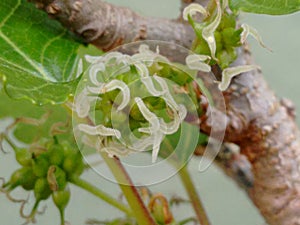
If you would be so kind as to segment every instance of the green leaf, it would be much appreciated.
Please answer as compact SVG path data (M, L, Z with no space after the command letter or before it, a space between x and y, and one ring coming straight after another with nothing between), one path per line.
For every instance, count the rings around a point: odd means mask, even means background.
M40 106L34 105L29 102L25 100L17 100L9 98L4 92L3 90L0 90L0 123L8 118L17 118L24 117L36 119L40 119L43 115L50 112L50 115L46 122L39 127L28 125L21 123L15 128L13 133L18 140L27 143L31 143L37 139L35 138L49 137L49 132L50 128L54 123L59 122L68 122L68 115L66 110L60 105L50 105ZM72 134L69 135L72 136Z
M24 0L2 0L0 3L0 75L4 81L5 88L8 94L12 97L29 99L38 104L53 103L59 103L65 101L70 93L72 93L77 84L75 80L77 75L76 70L79 57L78 58L77 52L80 45L58 22L49 19L46 13L40 11L35 8L34 4L28 3Z
M229 2L230 8L234 11L240 10L241 11L253 13L264 14L277 15L281 15L288 14L296 12L300 10L300 0L230 0Z

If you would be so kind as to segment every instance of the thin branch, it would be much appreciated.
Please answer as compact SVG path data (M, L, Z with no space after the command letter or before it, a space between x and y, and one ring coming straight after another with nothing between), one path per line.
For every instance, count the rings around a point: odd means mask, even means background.
M134 185L122 164L118 158L116 157L111 158L104 152L100 152L101 155L104 160L107 164L110 169L123 192L123 193L126 198L128 203L133 211L133 213L135 216L139 225L156 225L156 223L150 214L143 201L137 189Z
M72 177L70 181L70 182L79 187L89 192L102 200L115 207L126 214L127 216L131 216L132 215L132 211L125 205L116 199L113 198L106 193L94 186L88 182L78 177Z
M210 225L209 219L201 201L198 195L192 180L188 171L187 167L185 165L179 172L180 177L183 184L190 199L197 217L197 218L201 225Z
M194 37L191 27L176 20L171 20L159 18L149 18L143 17L128 9L123 7L118 7L100 0L91 0L87 1L77 0L31 0L39 8L47 12L51 17L56 19L61 22L64 26L78 35L85 41L93 44L99 48L107 51L123 44L143 40L157 40L171 42L178 44L187 48L191 46L192 41Z

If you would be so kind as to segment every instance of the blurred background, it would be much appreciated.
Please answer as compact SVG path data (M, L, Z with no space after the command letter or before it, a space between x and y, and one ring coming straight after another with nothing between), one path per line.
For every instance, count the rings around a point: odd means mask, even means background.
M292 100L296 106L300 106L300 90L299 86L300 80L300 73L297 66L300 65L300 13L286 16L271 16L261 15L241 14L241 21L246 23L256 28L263 38L265 44L274 51L270 52L260 47L256 42L251 39L249 40L256 63L261 65L264 75L270 86L276 93L279 97L286 97ZM259 213L249 200L246 194L241 190L219 170L213 166L203 173L199 173L197 170L199 159L193 157L189 168L193 176L194 181L213 225L261 225L265 224ZM66 211L66 218L70 221L72 225L81 225L85 223L86 219L93 218L101 220L110 219L117 216L123 216L117 210L95 198L91 195L72 186L72 199ZM160 17L175 18L178 16L180 4L179 1L169 0L154 0L150 1L142 0L108 0L108 2L129 7L142 15ZM18 225L24 222L18 215L19 205L10 202L2 195L0 195L0 224L5 224ZM175 196L187 197L177 177L173 177L162 183L149 187L154 192L160 192L170 196ZM117 197L120 193L118 186L100 177L92 171L88 171L83 175L88 179L108 192ZM59 225L59 219L58 211L49 200L47 209L44 215L37 218L37 224L42 225ZM0 165L1 176L8 177L16 166L12 153L4 156L1 152ZM183 205L174 208L175 215L181 218L186 217L193 216L193 211L187 206ZM23 194L16 192L16 196Z

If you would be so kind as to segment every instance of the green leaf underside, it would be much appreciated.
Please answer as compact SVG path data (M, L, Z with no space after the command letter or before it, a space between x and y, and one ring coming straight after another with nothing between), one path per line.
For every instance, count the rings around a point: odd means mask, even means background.
M300 10L300 0L230 0L230 8L234 11L238 10L246 12L261 14L280 15L288 14L296 12Z
M49 103L59 103L65 101L77 83L74 79L76 78L77 53L80 43L76 42L66 30L57 22L48 18L47 14L41 12L35 8L34 4L28 3L24 0L5 0L0 2L0 75L5 81L5 88L8 94L14 98L22 98L29 99L40 104Z

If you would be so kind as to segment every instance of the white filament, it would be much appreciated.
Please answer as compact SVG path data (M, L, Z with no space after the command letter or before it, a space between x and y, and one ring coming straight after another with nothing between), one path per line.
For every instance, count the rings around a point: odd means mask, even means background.
M139 75L142 77L148 77L149 75L149 71L145 64L138 62L134 63L134 64L137 70Z
M192 16L196 14L197 13L199 13L205 16L206 18L209 14L205 8L201 5L196 3L191 3L193 4L190 4L184 9L183 14L183 19L187 21L188 20L188 16Z
M91 102L92 102L98 99L97 96L90 96L88 95L89 93L87 89L85 88L84 88L81 93L78 94L75 99L75 110L79 118L84 118L88 116L91 104Z
M265 48L269 50L269 51L273 51L265 45L262 39L257 30L246 24L242 24L241 27L243 28L243 32L241 34L241 40L240 40L242 44L244 43L249 35L253 36L260 45Z
M78 127L79 130L85 132L87 134L92 135L109 136L114 136L118 138L119 139L121 138L121 134L119 130L111 128L106 127L102 125L94 126L89 125L85 124L79 124Z
M153 83L152 78L151 76L147 76L149 77L145 77L141 78L142 83L145 85L147 89L150 94L157 97L158 96L162 95L166 93L166 90L159 91L155 88ZM155 74L153 77L155 78Z
M118 89L120 90L123 96L123 98L122 103L118 106L117 110L119 110L119 111L125 108L128 104L130 100L130 91L128 86L127 85L127 84L120 80L117 80L115 79L104 85L102 89L102 93L105 93L113 90Z
M159 125L159 121L156 115L149 110L144 103L141 98L137 97L136 96L135 101L140 111L145 119L150 123L151 127L151 132L153 133L159 130L160 126Z
M189 68L193 70L199 70L205 72L209 72L211 71L211 67L207 64L203 62L210 59L210 57L206 55L202 55L194 54L186 57L186 63Z
M214 34L221 21L222 16L222 12L219 1L216 1L217 5L217 14L215 18L210 24L203 28L202 33L203 38L205 39L209 47L211 52L212 58L216 60L216 55L215 57L216 49L216 43L215 39Z
M242 73L248 72L255 69L259 69L260 67L256 65L243 65L245 66L240 66L227 68L223 70L222 75L222 80L220 84L219 82L219 86L218 86L221 91L225 91L229 86L232 79L234 77Z
M104 63L102 62L98 62L97 64L93 64L90 69L89 74L90 81L95 85L98 86L102 83L100 81L99 83L97 76L98 72L104 72L106 68Z
M166 81L162 78L158 76L155 75L153 76L155 80L159 83L161 87L164 92L162 97L166 102L169 105L173 108L176 108L174 109L178 110L178 106L171 94L169 90L169 88Z

